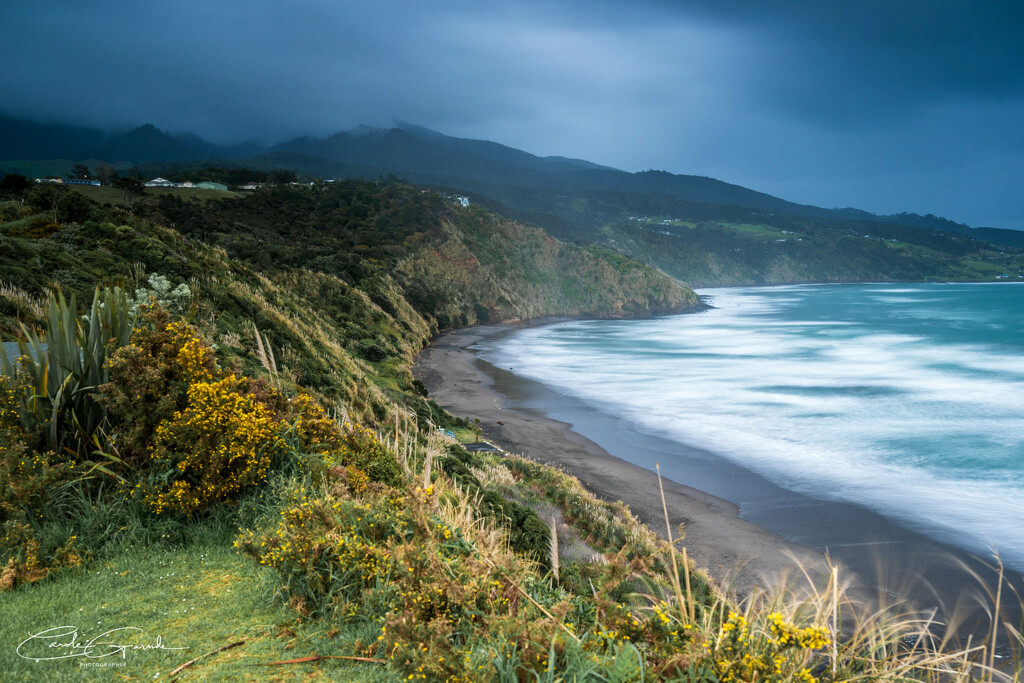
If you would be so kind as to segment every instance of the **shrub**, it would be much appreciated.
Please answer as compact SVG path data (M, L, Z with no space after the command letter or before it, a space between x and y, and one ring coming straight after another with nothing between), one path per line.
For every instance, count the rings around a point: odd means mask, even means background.
M180 314L184 313L193 296L190 287L184 283L172 288L171 282L166 277L156 274L151 274L146 281L148 286L137 288L130 304L134 313L144 306L156 304L172 313Z
M477 489L481 488L481 483L466 464L461 460L453 456L449 456L442 459L440 464L441 468L450 478L461 486Z
M550 529L538 516L534 510L528 507L506 499L493 490L487 490L481 497L481 511L508 527L510 544L514 551L522 553L546 566L549 564Z
M367 360L371 362L380 362L387 358L387 351L374 341L365 339L359 342L357 348L360 355Z
M26 224L16 226L9 230L8 235L12 237L16 237L28 239L46 239L62 228L60 224L43 217L38 217L33 219Z
M50 494L58 484L68 480L74 473L74 463L56 457L52 452L36 453L30 451L23 440L17 413L17 388L12 387L10 378L0 376L0 593L19 584L32 582L44 577L50 571L47 562L50 558L41 557L40 546L32 527L41 510L45 510L50 502Z
M225 374L216 364L212 348L185 322L169 322L169 314L159 305L142 308L141 325L130 344L116 352L110 362L110 382L102 387L102 403L115 418L118 426L111 443L128 464L138 469L141 480L134 489L157 513L168 512L193 513L217 501L231 501L244 489L265 479L273 457L282 449L280 404L284 401L274 392L257 383L253 388L247 379Z
M301 394L290 401L290 406L293 413L290 430L295 436L292 449L319 456L327 466L354 467L366 474L373 481L397 487L402 481L402 471L395 454L382 445L373 430L357 424L342 424L330 418L321 406L306 394Z
M173 511L189 513L202 509L215 501L231 501L244 488L263 481L267 474L273 457L284 444L279 435L280 425L266 407L245 393L246 380L230 375L220 380L195 383L189 386L186 408L158 426L150 453L149 483L138 485L155 512Z
M159 425L170 421L187 406L189 387L195 383L212 381L219 374L212 349L201 340L191 326L180 322L170 322L167 311L158 306L144 307L131 344L114 353L109 364L109 382L100 388L100 402L117 422L115 445L122 458L132 466L147 468L151 448Z

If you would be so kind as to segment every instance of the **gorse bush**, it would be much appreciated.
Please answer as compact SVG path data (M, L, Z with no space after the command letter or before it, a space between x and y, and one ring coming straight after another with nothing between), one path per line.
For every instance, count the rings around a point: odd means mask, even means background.
M243 490L263 482L275 461L313 454L324 467L335 465L351 467L365 474L370 480L398 484L401 470L394 456L381 445L372 431L355 424L339 424L307 393L288 399L269 385L224 371L217 363L212 347L187 322L171 322L167 311L158 306L143 307L140 326L130 344L118 350L110 361L111 382L102 388L102 404L108 408L118 427L111 433L111 445L136 472L135 494L149 503L155 512L195 513L216 502L233 502Z
M190 513L205 507L214 501L231 501L242 490L264 480L274 457L284 444L279 435L281 426L267 407L246 394L246 380L230 375L219 380L193 383L188 387L186 408L158 426L150 452L148 484L139 484L138 488L157 513L167 510Z
M307 394L302 393L288 400L285 409L288 415L285 439L292 457L303 457L306 464L321 469L335 467L346 467L350 476L358 480L362 478L398 487L403 481L402 471L394 453L383 445L375 432L364 425L332 419L320 404Z
M192 384L211 381L219 374L213 350L199 338L194 328L183 322L171 322L169 312L158 306L143 308L131 343L115 352L109 362L109 382L100 388L100 403L116 418L118 425L111 442L128 466L143 469L147 467L158 426L174 419L175 414L184 410L188 402L188 390Z
M0 592L10 589L19 584L35 581L46 576L53 567L60 564L77 564L77 559L70 561L73 538L69 539L62 551L47 558L34 531L40 512L50 506L53 489L74 475L74 462L56 457L52 452L39 453L31 451L22 440L12 391L6 387L7 378L0 376Z

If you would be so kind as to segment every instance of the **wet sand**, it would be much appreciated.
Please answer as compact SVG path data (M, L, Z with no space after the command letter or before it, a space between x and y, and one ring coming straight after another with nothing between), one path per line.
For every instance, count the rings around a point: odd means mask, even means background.
M826 553L856 587L857 596L888 602L906 599L923 608L937 607L942 614L962 613L977 602L978 583L963 566L986 575L987 570L967 553L907 530L860 506L816 499L783 489L717 455L638 431L635 425L481 360L471 346L515 331L511 326L484 326L454 331L438 338L418 356L413 373L426 384L432 398L454 415L480 418L483 435L509 451L567 470L602 499L623 501L640 520L664 537L665 523L653 464L660 460L672 530L684 525L688 554L726 588L744 595L754 586L773 586L785 576L799 575L798 563L820 584L827 575Z
M469 347L479 341L515 328L488 326L460 330L441 337L419 355L413 373L426 384L432 398L453 414L480 418L483 435L509 451L561 468L580 479L586 487L605 500L622 500L638 518L661 536L665 536L665 524L656 475L650 470L609 454L603 447L574 430L570 424L543 416L537 411L509 406L513 400L505 392L514 393L528 382L481 361ZM793 570L795 557L803 566L815 569L820 576L827 575L824 556L787 540L739 517L737 504L664 478L665 496L674 533L681 523L686 531L685 543L689 556L721 582L744 594L753 585L774 581Z

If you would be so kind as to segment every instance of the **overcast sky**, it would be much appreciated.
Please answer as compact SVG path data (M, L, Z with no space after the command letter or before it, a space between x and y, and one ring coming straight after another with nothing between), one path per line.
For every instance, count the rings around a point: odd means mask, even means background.
M247 2L179 0L173 3L92 0L85 2L0 2L0 111L34 118L107 127L151 123L172 132L191 131L216 142L275 141L300 134L324 135L362 123L383 126L402 120L461 137L490 139L540 155L563 154L634 171L652 168L714 177L796 201L828 207L854 206L877 212L931 212L977 226L1024 227L1024 3L971 0L903 0L809 1L768 0L452 2L414 0Z

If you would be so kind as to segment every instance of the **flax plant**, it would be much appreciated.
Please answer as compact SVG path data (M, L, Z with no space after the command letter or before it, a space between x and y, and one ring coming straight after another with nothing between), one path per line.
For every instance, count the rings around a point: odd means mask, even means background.
M21 388L19 418L25 434L38 434L44 449L58 451L66 450L80 456L88 452L106 419L106 412L95 399L96 389L109 381L108 358L113 351L128 344L132 333L134 318L123 290L115 288L96 289L89 313L78 316L75 296L68 301L61 292L49 298L45 318L45 338L22 325L22 337L18 342L19 356L12 359L0 346L0 373Z

